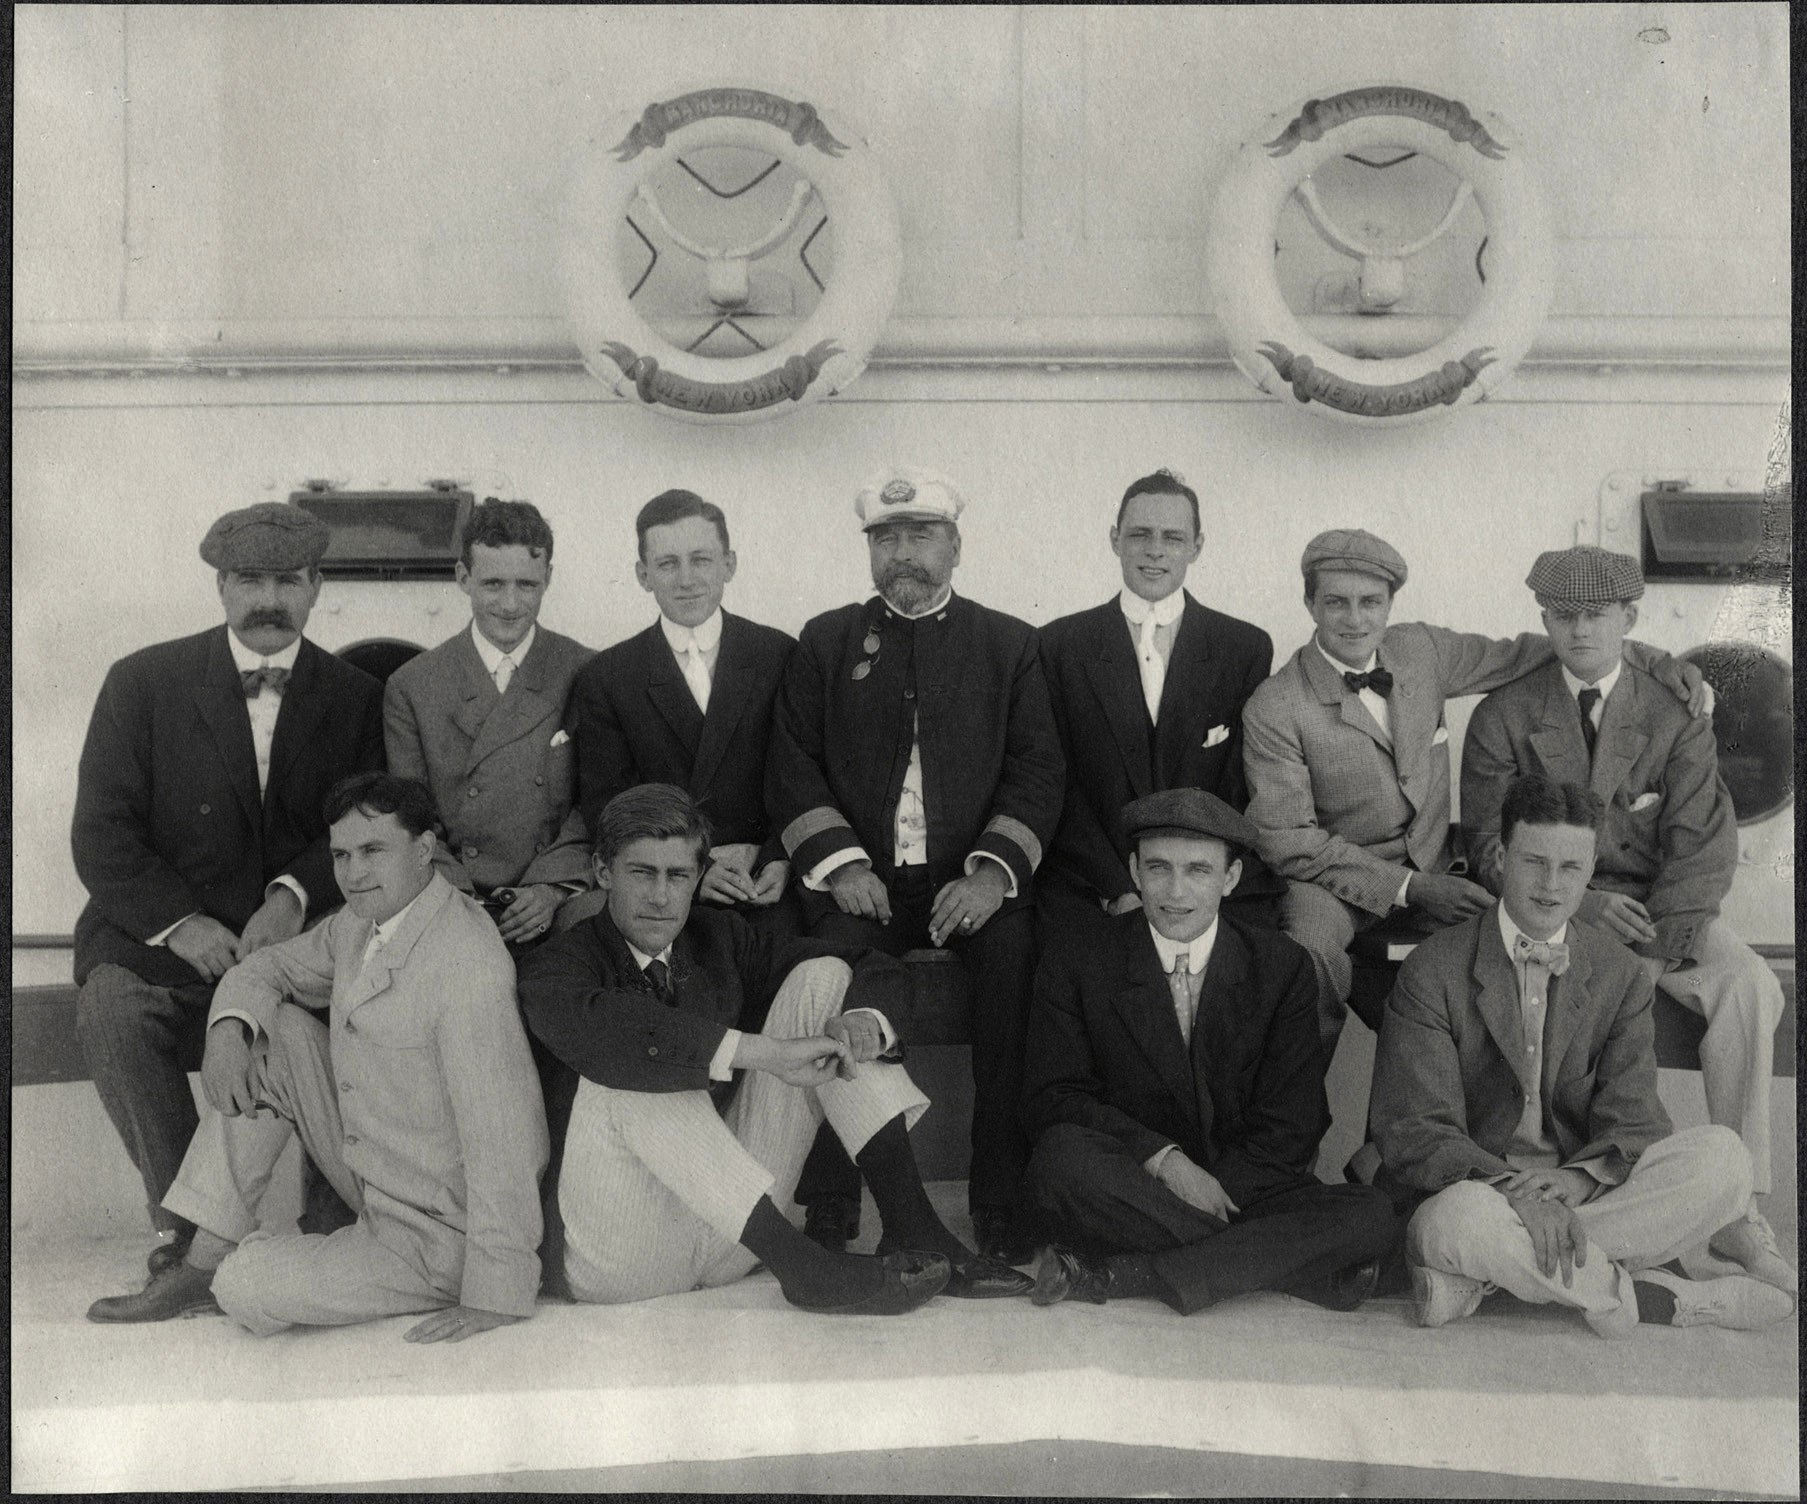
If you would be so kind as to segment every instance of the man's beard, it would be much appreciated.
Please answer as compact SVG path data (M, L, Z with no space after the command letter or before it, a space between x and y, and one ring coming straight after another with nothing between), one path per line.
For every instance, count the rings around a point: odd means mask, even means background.
M905 564L887 566L877 581L880 593L890 606L905 614L912 614L923 609L939 594L942 587L928 573L917 566Z

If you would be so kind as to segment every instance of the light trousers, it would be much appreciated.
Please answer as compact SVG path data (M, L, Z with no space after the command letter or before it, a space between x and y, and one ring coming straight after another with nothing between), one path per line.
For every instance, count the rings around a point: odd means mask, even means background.
M1585 1263L1574 1269L1571 1285L1539 1268L1531 1237L1502 1191L1476 1179L1455 1183L1426 1200L1411 1219L1406 1236L1407 1258L1414 1264L1479 1280L1531 1303L1554 1303L1578 1309L1601 1336L1626 1336L1638 1324L1632 1273L1671 1260L1742 1214L1750 1194L1750 1157L1736 1134L1724 1126L1708 1124L1670 1135L1644 1151L1627 1180L1576 1209L1587 1238Z
M768 1072L748 1071L723 1115L707 1092L639 1093L580 1081L567 1134L557 1197L565 1231L565 1275L574 1298L601 1303L622 1303L731 1283L753 1271L758 1259L737 1240L762 1197L787 1206L818 1126L826 1119L849 1154L856 1157L877 1131L902 1114L909 1128L929 1104L900 1065L866 1063L856 1076L809 1089L790 1086ZM798 964L779 989L762 1032L770 1038L818 1036L839 1010L852 972L842 960L822 958Z

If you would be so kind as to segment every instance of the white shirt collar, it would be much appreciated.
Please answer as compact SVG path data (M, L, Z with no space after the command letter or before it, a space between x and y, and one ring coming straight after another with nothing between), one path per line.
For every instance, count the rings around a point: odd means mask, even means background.
M1337 672L1339 676L1346 672L1363 673L1372 671L1377 663L1377 652L1370 654L1365 664L1360 669L1352 668L1333 657L1322 645L1314 633L1312 640L1313 645L1321 655Z
M1610 696L1621 674L1623 667L1623 658L1611 670L1591 687L1573 675L1565 666L1561 667L1561 674L1571 698L1577 698L1583 689L1590 687L1599 689L1602 704Z
M672 621L662 614L658 620L665 639L675 655L682 656L693 642L704 654L713 651L719 646L723 628L722 613L719 606L706 620L694 628L685 627Z
M1188 973L1194 975L1202 974L1213 950L1219 927L1219 919L1214 919L1210 927L1190 942L1175 941L1163 935L1150 922L1148 929L1159 956L1163 972L1171 973L1179 955L1183 953L1188 956Z
M371 940L380 940L386 944L413 908L425 894L431 883L431 878L428 883L415 898L388 919L374 925Z
M1503 899L1497 906L1499 929L1509 958L1513 957L1513 949L1516 938L1522 932L1509 915ZM1566 942L1567 921L1545 943L1558 944Z
M657 960L664 962L669 969L671 954L671 945L666 946L656 957L643 952L623 935L624 941L627 945L639 969L643 971L652 961Z
M1152 614L1157 626L1168 626L1177 621L1183 612L1185 599L1183 587L1176 589L1160 601L1150 602L1125 586L1120 592L1119 603L1122 612L1131 623L1138 626Z
M228 642L235 665L240 672L253 670L265 665L292 671L297 658L302 638L298 636L289 646L277 653L267 656L260 654L241 643L235 634L229 629Z
M951 585L944 587L941 594L932 602L921 610L913 613L907 613L899 609L881 596L886 610L900 618L910 620L918 620L935 614L945 609L952 597Z
M537 634L537 623L531 625L527 634L516 646L506 652L489 641L483 634L473 618L470 630L474 645L486 669L493 677L504 656L511 659L517 669L523 664Z

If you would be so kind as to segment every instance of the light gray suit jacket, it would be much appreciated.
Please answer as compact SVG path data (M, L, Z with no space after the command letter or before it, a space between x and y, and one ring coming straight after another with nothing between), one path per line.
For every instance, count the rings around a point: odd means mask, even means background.
M443 825L439 871L458 888L480 892L523 884L589 881L589 842L575 803L575 749L564 726L571 682L593 653L576 641L538 626L531 649L500 696L476 649L467 623L454 637L403 665L389 679L383 699L388 770L427 782L435 797Z

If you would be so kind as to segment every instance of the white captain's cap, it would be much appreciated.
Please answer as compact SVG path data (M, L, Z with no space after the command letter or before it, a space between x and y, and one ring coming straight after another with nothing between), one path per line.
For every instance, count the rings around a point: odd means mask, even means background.
M913 466L892 466L872 477L856 496L855 509L863 529L898 520L929 520L955 523L965 508L965 499L951 481L936 472Z

